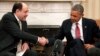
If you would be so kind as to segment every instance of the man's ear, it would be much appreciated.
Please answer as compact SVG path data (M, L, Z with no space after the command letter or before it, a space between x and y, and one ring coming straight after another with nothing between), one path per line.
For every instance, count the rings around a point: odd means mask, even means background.
M19 12L21 10L17 9L16 12Z
M84 14L81 15L84 16Z

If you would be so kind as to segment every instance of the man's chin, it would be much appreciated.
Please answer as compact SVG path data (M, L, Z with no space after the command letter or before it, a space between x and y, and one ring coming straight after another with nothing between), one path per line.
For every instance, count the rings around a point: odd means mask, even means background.
M23 19L23 21L26 21L26 19Z
M21 21L26 21L26 19L22 19Z
M77 20L72 20L71 18L72 23L75 23L76 21Z

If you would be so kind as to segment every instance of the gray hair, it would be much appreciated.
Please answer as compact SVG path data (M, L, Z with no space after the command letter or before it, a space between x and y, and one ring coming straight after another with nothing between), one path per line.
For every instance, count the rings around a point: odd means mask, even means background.
M72 9L72 10L77 11L79 11L82 15L84 11L84 10L83 6L81 4L77 4L73 6Z

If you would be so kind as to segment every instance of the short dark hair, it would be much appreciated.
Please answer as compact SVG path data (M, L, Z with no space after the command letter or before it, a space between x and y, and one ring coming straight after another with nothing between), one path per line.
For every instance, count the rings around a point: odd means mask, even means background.
M77 4L73 6L72 9L72 10L79 11L82 15L84 11L84 10L83 6L81 4Z
M21 2L17 2L13 5L12 12L13 13L15 13L17 9L21 10L22 8L22 3Z

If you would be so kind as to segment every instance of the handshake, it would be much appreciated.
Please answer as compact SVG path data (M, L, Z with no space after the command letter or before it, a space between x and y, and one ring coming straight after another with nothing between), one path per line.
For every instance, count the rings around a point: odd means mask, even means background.
M42 46L46 46L44 45L48 44L48 39L44 37L38 37L38 43Z

